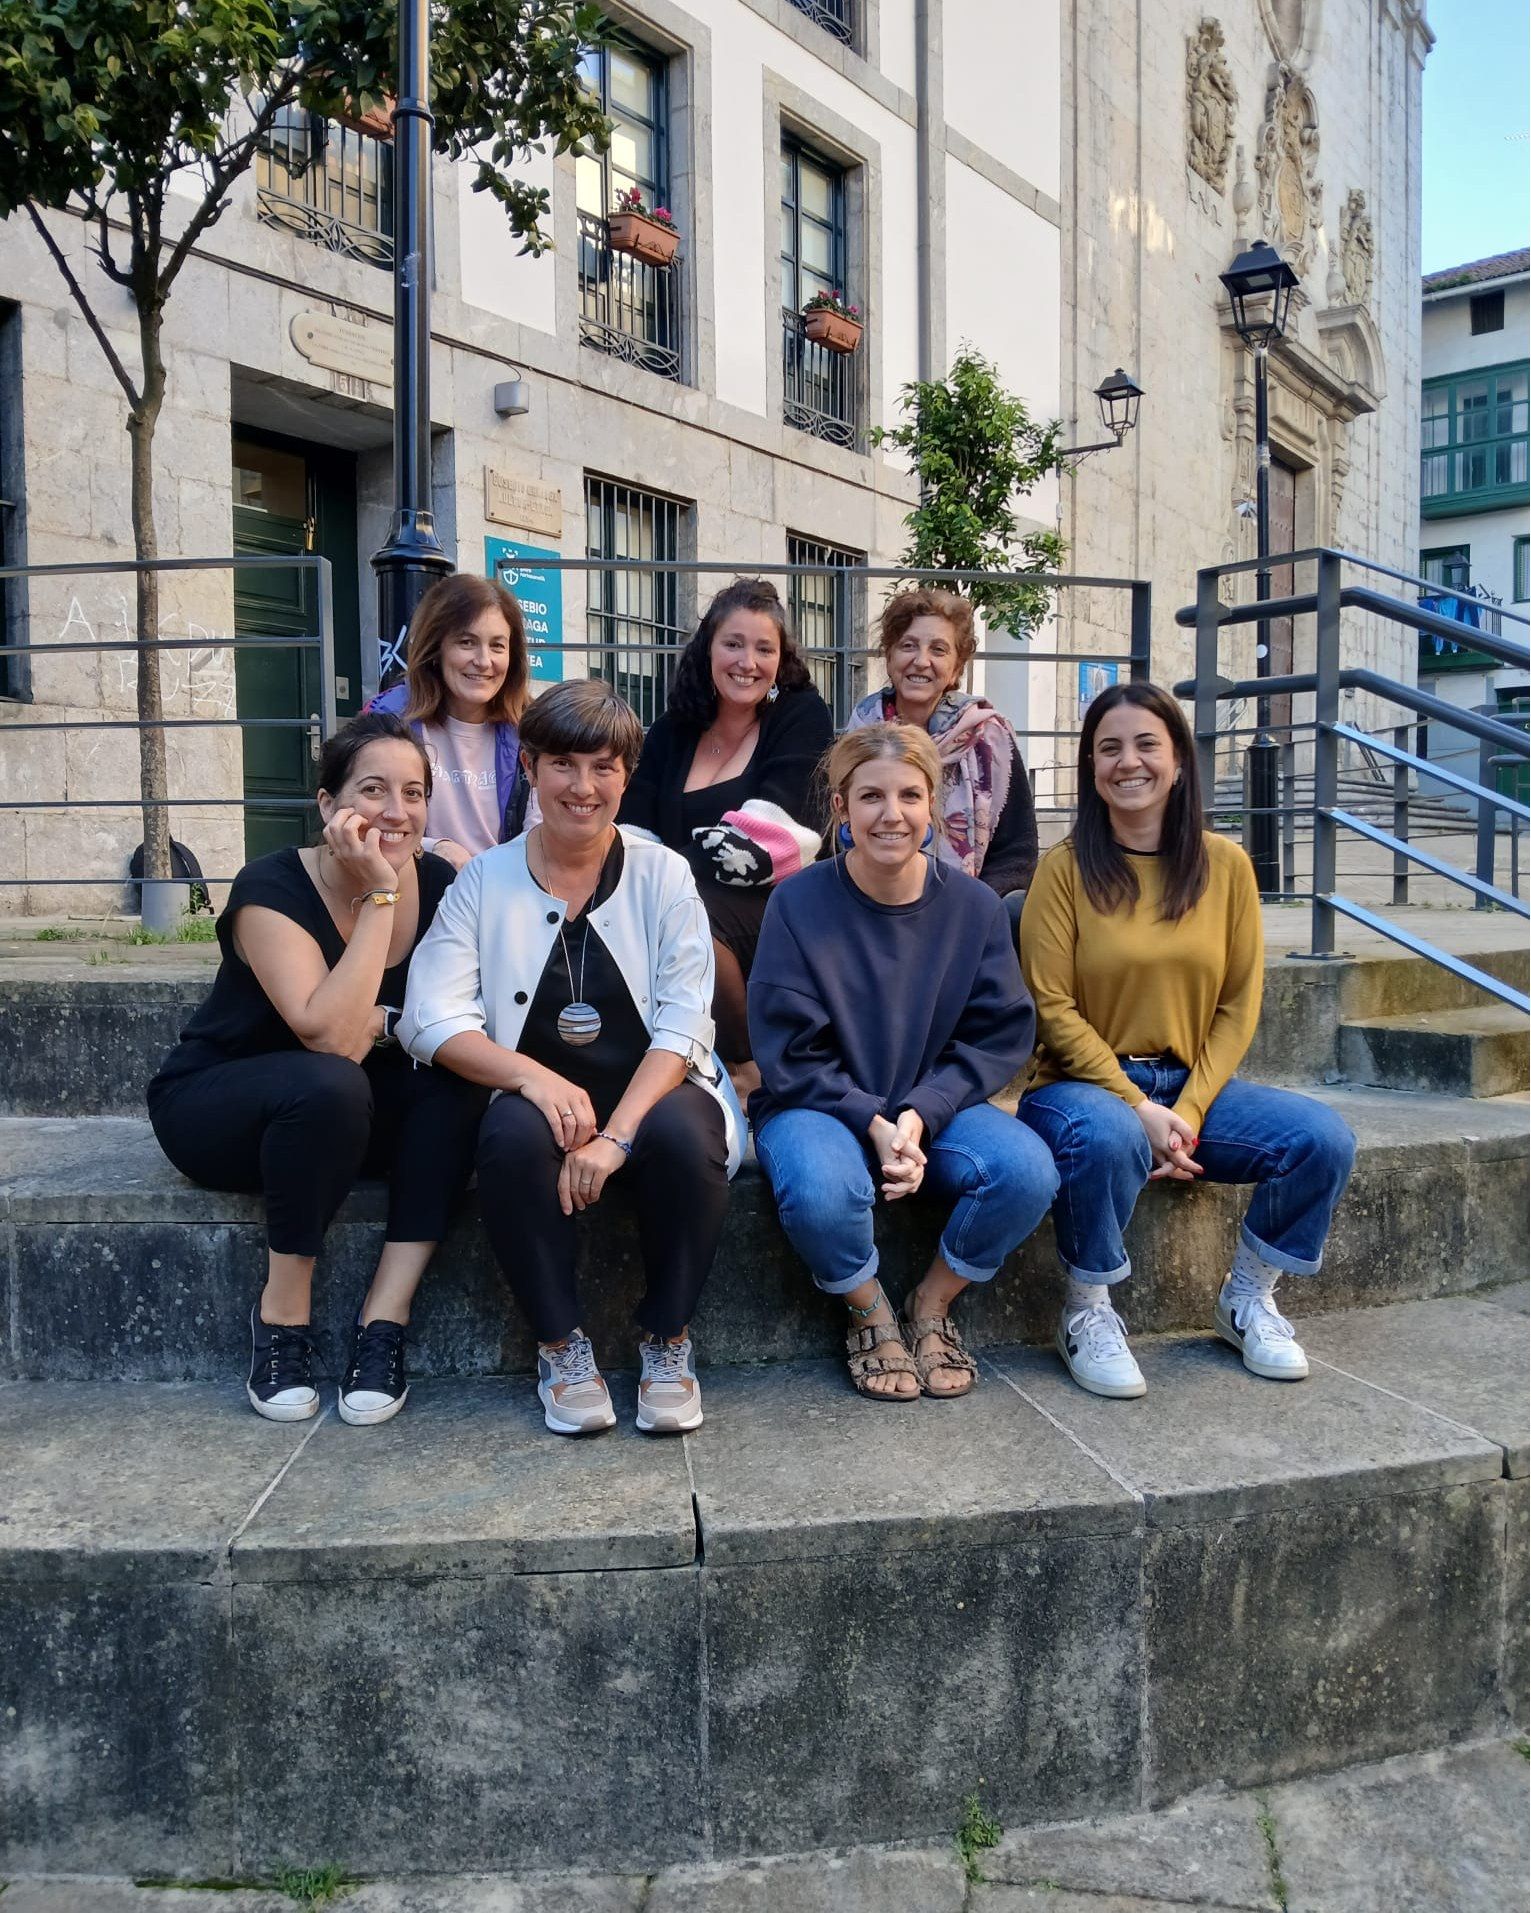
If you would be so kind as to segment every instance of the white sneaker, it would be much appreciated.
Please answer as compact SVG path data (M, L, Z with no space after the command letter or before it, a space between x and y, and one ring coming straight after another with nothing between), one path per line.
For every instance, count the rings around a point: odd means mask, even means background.
M1216 1302L1213 1324L1218 1334L1241 1352L1245 1367L1258 1376L1278 1381L1294 1381L1307 1378L1310 1370L1304 1352L1295 1339L1293 1327L1278 1311L1271 1294L1235 1293L1226 1278Z
M693 1346L688 1336L676 1344L647 1336L639 1344L641 1364L636 1425L639 1431L663 1434L690 1432L701 1425L703 1420L700 1390L694 1363Z
M581 1329L575 1329L562 1348L538 1347L538 1391L547 1428L552 1432L576 1436L601 1432L615 1426L615 1416L608 1388L596 1365L592 1345Z
M1108 1302L1074 1312L1065 1308L1060 1317L1055 1343L1073 1379L1088 1391L1107 1398L1137 1398L1147 1393L1145 1381L1127 1343L1125 1324Z

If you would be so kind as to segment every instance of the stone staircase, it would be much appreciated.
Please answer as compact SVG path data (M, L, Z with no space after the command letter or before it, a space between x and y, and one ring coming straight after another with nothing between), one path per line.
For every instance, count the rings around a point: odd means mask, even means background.
M736 1182L726 1238L696 1322L708 1422L681 1442L647 1442L631 1429L635 1241L617 1202L583 1232L590 1330L613 1365L620 1428L589 1444L548 1437L526 1375L532 1349L484 1249L471 1200L421 1295L406 1414L380 1429L262 1423L243 1402L244 1317L263 1268L259 1203L193 1189L166 1166L135 1107L139 1083L206 981L196 953L153 953L185 974L0 973L0 1426L0 1875L38 1871L239 1878L287 1863L400 1874L569 1865L622 1869L945 1833L974 1785L1008 1826L1158 1805L1217 1781L1249 1786L1521 1725L1526 1716L1526 1100L1484 1091L1501 1033L1458 1028L1471 1005L1413 959L1273 960L1254 1074L1307 1084L1353 1123L1361 1148L1322 1278L1283 1291L1314 1365L1303 1387L1259 1384L1204 1327L1242 1200L1239 1191L1155 1185L1129 1236L1136 1270L1125 1305L1150 1387L1142 1402L1103 1402L1074 1388L1047 1347L1058 1292L1047 1228L964 1310L984 1378L970 1400L887 1409L854 1398L833 1355L841 1323L794 1262L752 1160ZM382 1191L362 1186L334 1224L318 1276L316 1322L337 1354L378 1246ZM1454 1094L1412 1092L1397 1079L1429 1066L1364 1033L1415 1017L1468 1056ZM938 1215L903 1205L879 1219L890 1291L913 1279L934 1246Z

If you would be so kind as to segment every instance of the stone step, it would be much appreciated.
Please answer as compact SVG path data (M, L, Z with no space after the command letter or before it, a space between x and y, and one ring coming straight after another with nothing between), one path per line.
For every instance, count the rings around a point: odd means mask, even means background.
M1531 1083L1526 1016L1508 1006L1486 1005L1447 1010L1433 1010L1349 1020L1340 1025L1338 1053L1342 1071L1347 1081L1400 1090L1433 1090L1465 1097L1489 1097L1525 1091Z
M7 1490L0 1540L1 1871L234 1878L322 1860L369 1876L568 1865L620 1870L945 1834L973 1788L1011 1830L1066 1816L1143 1810L1211 1785L1254 1786L1493 1732L1524 1718L1526 1463L1525 1289L1309 1319L1313 1376L1299 1387L1259 1383L1210 1335L1142 1340L1145 1399L1106 1403L1072 1387L1051 1352L996 1346L970 1400L889 1408L857 1400L833 1361L713 1370L700 1432L668 1444L635 1434L631 1380L615 1378L620 1427L595 1443L549 1437L525 1378L421 1381L402 1417L378 1429L262 1423L233 1384L10 1383L0 1387Z
M261 1200L200 1190L166 1164L144 1119L0 1119L0 1373L38 1380L119 1381L226 1380L249 1359L245 1319L265 1273ZM1336 1088L1312 1092L1343 1114L1359 1138L1358 1168L1338 1213L1321 1280L1285 1285L1282 1304L1292 1313L1474 1290L1524 1273L1528 1159L1526 1105ZM700 1360L713 1363L793 1360L839 1348L844 1312L816 1292L780 1230L765 1182L750 1157L734 1183L723 1242L694 1324ZM1122 1304L1135 1331L1202 1326L1230 1254L1246 1195L1236 1189L1157 1183L1145 1191L1127 1239L1136 1270ZM496 1374L530 1368L534 1347L493 1265L471 1196L425 1283L412 1323L412 1370L422 1375ZM618 1184L580 1229L585 1324L606 1361L633 1361L632 1312L641 1288L635 1230ZM964 1321L975 1345L1050 1340L1061 1293L1050 1224L1045 1223L992 1284L963 1300ZM315 1287L315 1319L337 1361L376 1260L384 1212L381 1185L360 1185L331 1226ZM878 1232L889 1293L901 1295L934 1254L942 1214L920 1200L880 1210Z
M141 1115L145 1085L206 993L213 972L208 948L132 950L100 967L68 945L0 945L0 1116ZM1264 1008L1245 1071L1258 1079L1296 1083L1336 1081L1344 1075L1336 1047L1341 1020L1435 1008L1462 1008L1489 1001L1481 991L1423 959L1401 954L1320 963L1273 954L1267 963ZM1512 944L1499 951L1472 955L1472 962L1524 989L1527 981L1527 948Z

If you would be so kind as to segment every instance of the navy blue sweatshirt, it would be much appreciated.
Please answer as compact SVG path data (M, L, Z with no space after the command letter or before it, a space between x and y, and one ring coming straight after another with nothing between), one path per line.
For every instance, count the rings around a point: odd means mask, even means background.
M908 1107L918 1111L932 1140L956 1114L999 1091L1028 1063L1034 1045L1035 1019L1003 902L987 884L949 868L928 868L923 896L909 905L881 905L859 890L838 857L815 865L777 885L770 898L749 983L749 1030L763 1085L750 1099L750 1116L757 1126L781 1109L804 1108L834 1115L863 1140L875 1115L894 1120Z

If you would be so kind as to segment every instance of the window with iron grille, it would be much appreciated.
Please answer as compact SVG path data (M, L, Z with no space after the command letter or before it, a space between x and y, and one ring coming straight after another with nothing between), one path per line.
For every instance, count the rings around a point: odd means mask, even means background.
M636 188L648 210L668 206L668 78L666 61L626 42L618 41L585 53L580 66L585 83L598 97L612 128L611 144L603 154L583 150L575 157L581 343L675 380L681 377L680 262L660 266L611 248L607 219L619 195Z
M855 449L860 437L856 354L836 351L806 337L803 307L817 293L837 293L851 300L847 284L846 185L844 171L792 140L783 140L781 157L781 276L784 412L787 423L833 443Z
M1512 600L1516 603L1524 603L1531 599L1531 537L1523 535L1515 537L1512 550L1513 566Z
M791 0L791 4L842 43L849 46L854 45L855 35L855 15L854 0Z
M354 126L326 120L294 106L280 111L256 159L257 214L264 223L282 227L344 256L387 267L393 262L393 154L391 141Z
M19 520L22 485L21 457L20 322L15 308L0 303L0 567L21 562ZM25 602L24 581L0 578L0 646L20 645L26 642L22 609ZM0 698L26 700L30 695L30 679L25 657L0 654Z
M616 481L586 475L587 557L598 559L647 561L638 567L592 570L588 575L587 642L590 675L603 677L615 686L637 712L646 728L663 710L678 657L690 633L678 573L651 568L655 561L678 560L682 527L690 506Z
M866 691L866 646L856 638L864 623L864 588L851 571L866 564L865 554L842 549L789 532L787 543L788 563L822 567L814 572L789 574L789 606L792 625L817 687L832 711L837 731L844 728L856 701Z

